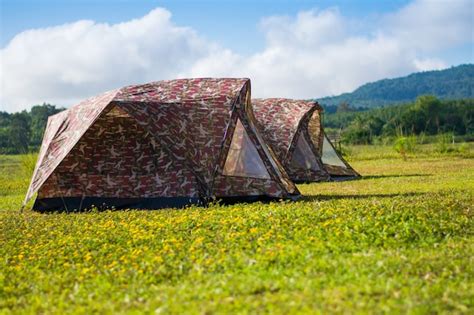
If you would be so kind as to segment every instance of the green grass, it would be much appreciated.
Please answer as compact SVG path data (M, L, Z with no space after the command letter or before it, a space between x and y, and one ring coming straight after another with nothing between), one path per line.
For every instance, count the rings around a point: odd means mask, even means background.
M474 225L473 221L474 161L469 154L428 154L430 148L421 146L421 152L403 160L392 149L366 146L352 148L352 165L365 176L362 180L347 182L299 185L305 197L299 202L255 203L203 208L193 207L184 210L92 212L79 214L39 214L28 210L21 214L18 210L28 184L23 157L2 155L0 162L0 313L207 313L414 313L459 313L472 314L474 310Z

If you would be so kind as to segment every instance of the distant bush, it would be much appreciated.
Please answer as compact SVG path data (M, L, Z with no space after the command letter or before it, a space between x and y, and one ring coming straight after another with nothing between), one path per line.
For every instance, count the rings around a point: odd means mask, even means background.
M458 148L458 152L463 153L461 154L466 154L470 152L470 148L469 144L464 142L465 143L460 144Z
M407 136L409 137L403 136L399 136L396 140L393 147L395 151L399 153L405 161L407 158L407 154L410 153L414 153L416 148L417 142L417 138L414 136Z
M436 138L437 139L435 144L436 152L441 153L445 153L457 151L454 147L454 137L453 133L445 133L443 134L438 134Z
M474 99L454 100L440 100L428 94L417 98L416 102L358 112L341 112L325 115L324 124L325 128L336 128L342 131L342 138L346 143L355 144L380 144L385 137L393 137L402 134L412 134L420 136L419 143L430 143L430 138L440 133L453 132L458 137L465 138L464 141L474 141Z

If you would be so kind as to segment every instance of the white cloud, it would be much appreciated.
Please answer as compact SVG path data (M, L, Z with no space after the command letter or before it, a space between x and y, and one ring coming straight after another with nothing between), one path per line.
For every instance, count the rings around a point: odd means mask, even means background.
M416 59L414 60L414 64L417 70L419 71L438 70L446 68L447 66L445 62L439 59L433 58L429 58L425 59Z
M314 10L300 13L294 18L286 16L276 16L263 19L261 27L266 39L266 45L264 50L246 58L233 58L226 61L207 58L198 62L190 73L193 76L230 74L238 76L244 75L252 78L254 96L265 97L281 97L308 98L339 94L350 91L367 82L389 77L401 76L416 71L447 68L446 62L429 54L472 41L473 16L469 1L441 1L433 2L421 0L412 3L397 12L379 17L373 24L374 28L366 30L366 35L361 35L359 29L351 29L358 23L343 16L338 10L332 9L321 11ZM212 66L217 63L229 66L218 69ZM226 54L220 57L227 58Z
M142 18L114 25L96 23L92 21L80 21L55 27L26 31L16 36L0 53L2 69L1 80L1 98L2 110L20 110L39 102L49 102L69 105L83 98L111 89L130 84L173 77L179 72L192 66L196 60L209 54L210 46L199 37L192 29L173 25L170 12L163 9L155 9Z
M332 43L336 43L345 38L347 30L346 20L340 14L336 8L322 11L313 10L309 11L305 11L298 13L295 19L287 16L276 16L263 18L261 22L261 27L266 35L267 45L270 47L291 46L300 48L305 47L310 49L322 44L326 45Z
M314 10L300 12L295 16L275 16L263 18L259 28L265 36L265 48L248 56L244 56L205 40L190 28L176 26L171 22L171 13L164 9L156 9L139 19L113 25L82 21L50 28L27 31L18 35L0 52L1 82L0 104L8 104L1 110L16 111L42 101L68 105L86 97L108 89L130 84L155 80L197 76L250 77L252 81L252 95L258 97L282 97L305 98L325 96L349 91L368 81L408 74L415 71L445 68L448 64L438 56L439 52L472 42L473 15L470 1L435 1L417 0L396 12L382 16L368 24L364 21L365 33L353 26L361 24L344 16L338 9Z
M444 0L418 0L409 4L397 12L390 14L386 17L386 25L385 29L388 33L397 38L412 49L417 49L421 51L434 51L465 42L468 40L473 41L474 31L474 2L471 0L456 0L452 1Z

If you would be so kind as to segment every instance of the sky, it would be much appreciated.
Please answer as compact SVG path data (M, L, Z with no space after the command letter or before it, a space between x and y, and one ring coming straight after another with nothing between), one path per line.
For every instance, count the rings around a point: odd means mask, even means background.
M407 75L413 72L442 69L461 64L474 62L474 0L426 0L330 1L280 0L268 1L232 0L222 1L82 0L59 1L23 0L0 0L0 111L13 112L28 109L33 105L45 102L68 107L88 97L123 86L159 80L189 77L248 77L252 81L252 97L315 98L349 92L367 82Z

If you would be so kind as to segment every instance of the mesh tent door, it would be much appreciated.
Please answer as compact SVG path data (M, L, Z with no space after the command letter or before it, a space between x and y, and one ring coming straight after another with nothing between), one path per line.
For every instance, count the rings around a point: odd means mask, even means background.
M297 145L292 156L290 164L297 168L307 169L317 171L321 169L312 150L302 134L298 138Z
M345 178L352 178L360 176L337 152L325 134L323 134L322 159L324 167L331 176L334 179L338 177Z
M347 168L346 164L344 163L336 152L334 148L329 142L329 141L326 136L327 135L324 135L322 153L322 161L324 164L345 168Z
M227 176L237 176L257 178L266 179L270 179L270 176L262 160L259 155L257 150L252 142L249 138L240 120L238 120L234 132L229 150L224 167L223 174Z

